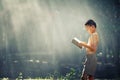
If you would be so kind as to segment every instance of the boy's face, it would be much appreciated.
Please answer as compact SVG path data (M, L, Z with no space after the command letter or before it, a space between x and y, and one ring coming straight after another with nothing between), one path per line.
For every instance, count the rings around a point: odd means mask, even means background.
M95 29L95 27L93 26L86 25L85 27L89 34L90 34L94 33Z

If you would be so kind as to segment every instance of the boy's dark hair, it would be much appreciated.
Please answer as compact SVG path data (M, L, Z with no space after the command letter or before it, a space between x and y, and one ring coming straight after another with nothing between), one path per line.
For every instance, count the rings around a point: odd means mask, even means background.
M90 19L85 23L86 27L87 25L91 26L94 25L96 29L97 25L96 27L96 22L94 20Z

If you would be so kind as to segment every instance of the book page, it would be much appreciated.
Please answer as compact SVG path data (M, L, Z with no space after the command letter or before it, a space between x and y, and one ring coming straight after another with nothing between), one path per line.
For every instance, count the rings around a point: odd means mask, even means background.
M79 48L83 48L82 47L79 43L81 43L81 41L75 37L75 38L72 39L72 43L79 47Z

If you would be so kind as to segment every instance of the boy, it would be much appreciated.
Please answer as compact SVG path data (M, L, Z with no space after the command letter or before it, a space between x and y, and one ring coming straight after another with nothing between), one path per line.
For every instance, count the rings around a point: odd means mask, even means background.
M96 25L95 21L94 21L90 19L91 20L89 20L85 23L85 27L87 31L90 35L89 40L88 38L88 43L83 42L79 43L79 45L84 47L85 49L86 47L86 59L82 73L81 79L84 80L94 80L94 74L96 69L97 61L96 56L96 52L98 44L99 38L98 33L96 31L97 26Z

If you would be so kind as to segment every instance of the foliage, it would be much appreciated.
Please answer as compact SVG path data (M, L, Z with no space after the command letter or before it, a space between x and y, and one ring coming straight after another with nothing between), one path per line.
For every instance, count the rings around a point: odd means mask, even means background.
M79 78L79 72L78 72L73 68L71 68L69 73L67 73L65 79L68 80L77 80L75 79Z
M65 75L66 76L61 76L59 72L58 71L54 71L54 73L53 74L49 73L47 74L49 75L44 78L40 77L37 77L33 79L30 77L29 77L26 79L25 80L71 80L75 80L79 78L79 73L77 72L78 71L73 68L70 68L70 72ZM24 80L23 78L25 78L22 76L24 76L22 72L20 72L18 76L15 80ZM8 78L2 78L4 79L0 79L1 80L11 80Z

